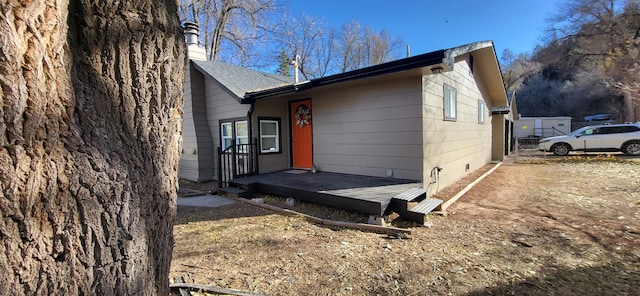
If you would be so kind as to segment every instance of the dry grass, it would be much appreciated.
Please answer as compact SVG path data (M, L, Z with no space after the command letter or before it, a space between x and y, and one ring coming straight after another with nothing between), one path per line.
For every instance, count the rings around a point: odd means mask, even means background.
M264 293L271 295L572 295L640 295L640 221L640 163L599 161L595 162L565 162L539 165L519 164L503 165L453 205L448 216L432 216L433 228L415 227L411 239L396 239L383 235L346 229L329 228L311 223L300 217L280 215L242 203L215 209L179 208L175 232L176 242L170 277L184 276L188 282ZM304 209L335 220L356 220L362 218L358 214L338 212L322 207ZM453 186L465 187L464 182ZM277 203L283 201L275 199L269 202Z

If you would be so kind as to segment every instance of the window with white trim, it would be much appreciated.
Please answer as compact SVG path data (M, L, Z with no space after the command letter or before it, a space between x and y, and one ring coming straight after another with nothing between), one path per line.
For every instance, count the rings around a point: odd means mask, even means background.
M485 120L485 105L484 101L480 100L478 100L478 124L484 124Z
M260 153L276 153L280 152L280 137L279 133L280 119L259 119L260 135Z
M248 137L248 124L246 120L242 120L244 121L236 121L235 124L235 133L236 143L237 145L244 144L249 144Z
M221 144L222 150L224 150L229 147L230 147L232 143L233 135L232 122L224 122L226 123L221 123Z
M455 88L446 84L445 83L443 87L444 91L444 120L455 121L457 120L457 93Z
M249 144L248 135L248 125L247 120L237 120L233 121L220 122L220 128L221 144L222 150L224 150L231 146L233 138L235 139L236 145L241 144Z

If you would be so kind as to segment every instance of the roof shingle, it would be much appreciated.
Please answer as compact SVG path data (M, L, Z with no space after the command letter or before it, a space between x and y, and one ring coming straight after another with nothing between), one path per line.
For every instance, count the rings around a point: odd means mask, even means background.
M247 92L256 91L272 88L295 83L292 77L278 75L254 70L242 67L214 61L197 61L193 60L192 62L198 70L216 80L229 91L235 95L238 99L242 99Z

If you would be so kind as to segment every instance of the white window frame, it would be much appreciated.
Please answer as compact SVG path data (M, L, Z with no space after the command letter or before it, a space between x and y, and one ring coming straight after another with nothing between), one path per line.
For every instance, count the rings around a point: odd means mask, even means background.
M221 146L222 150L226 150L229 146L225 145L225 140L231 139L235 139L236 145L241 144L250 144L248 141L248 120L244 119L239 119L235 120L231 120L220 122L220 136ZM247 135L238 135L239 125L243 123L247 125L246 132L247 130ZM224 135L224 130L225 126L231 126L231 135ZM245 139L246 143L241 142ZM237 151L242 153L243 151Z
M280 153L280 120L276 119L259 119L260 142L260 153ZM263 134L262 124L264 123L275 124L275 135L267 135ZM268 149L268 150L263 149L263 139L274 139L275 143L275 150Z
M234 121L234 125L235 129L234 134L235 132L236 145L243 144L250 144L248 140L248 121L246 120L237 120L239 121ZM240 123L245 125L246 134L244 135L239 135L239 127Z
M443 97L443 112L444 120L449 121L457 121L457 92L455 88L447 84L443 84L443 90L444 94Z
M233 129L229 129L231 130L231 134L225 136L224 134L225 126L232 126L233 122L231 121L229 122L222 122L220 125L220 126L221 146L223 151L227 149L228 147L225 140L233 139L233 135L234 133Z
M478 124L484 124L485 122L485 102L481 100L478 100Z

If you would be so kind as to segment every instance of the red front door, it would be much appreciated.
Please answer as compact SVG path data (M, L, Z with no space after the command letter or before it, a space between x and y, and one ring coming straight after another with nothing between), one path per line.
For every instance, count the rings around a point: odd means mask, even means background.
M292 102L290 106L291 110L292 145L292 166L295 168L300 168L311 169L313 165L312 148L312 123L311 100L300 101Z

